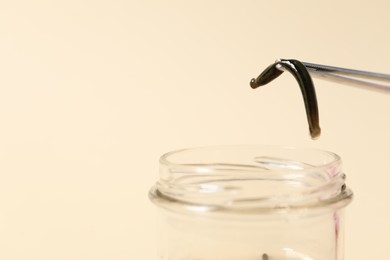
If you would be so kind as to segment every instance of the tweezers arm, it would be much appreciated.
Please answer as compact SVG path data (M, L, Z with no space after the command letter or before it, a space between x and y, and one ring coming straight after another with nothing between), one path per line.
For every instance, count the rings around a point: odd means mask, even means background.
M315 64L306 62L302 62L308 70L313 71L324 72L341 75L347 75L352 77L356 77L365 79L381 81L388 82L390 83L390 75L388 74L378 73L359 70L350 69L344 68L325 65Z
M370 81L367 81L348 77L337 74L324 71L315 70L308 68L309 73L313 77L322 79L327 80L338 83L345 84L362 88L373 91L375 91L383 93L390 94L390 85L386 85ZM379 78L374 78L377 79Z

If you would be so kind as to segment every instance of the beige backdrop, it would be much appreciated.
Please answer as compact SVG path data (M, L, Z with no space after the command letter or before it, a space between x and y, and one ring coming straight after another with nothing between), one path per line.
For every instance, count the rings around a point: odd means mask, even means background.
M286 74L273 83L256 91L249 88L249 80L277 58L295 58L310 62L390 73L389 1L381 1L86 1L0 1L0 259L12 260L31 259L43 260L62 259L155 259L155 208L147 199L148 190L158 177L158 157L166 151L187 147L217 144L279 144L309 146L334 151L343 157L349 185L355 191L355 200L347 209L346 260L388 259L390 238L390 174L389 169L390 125L389 121L390 96L323 81L315 80L320 108L323 135L317 142L309 139L301 93L292 76Z

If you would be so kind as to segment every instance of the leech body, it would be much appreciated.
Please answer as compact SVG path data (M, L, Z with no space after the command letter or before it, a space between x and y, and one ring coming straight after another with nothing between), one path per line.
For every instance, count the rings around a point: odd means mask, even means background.
M319 124L319 118L318 105L314 85L310 75L308 71L304 65L300 61L291 59L282 59L277 61L273 64L269 66L255 79L251 79L250 86L254 89L267 84L276 78L280 76L284 71L279 68L281 67L285 69L291 73L297 81L300 87L303 96L309 128L310 134L313 140L319 137L321 133L321 130Z

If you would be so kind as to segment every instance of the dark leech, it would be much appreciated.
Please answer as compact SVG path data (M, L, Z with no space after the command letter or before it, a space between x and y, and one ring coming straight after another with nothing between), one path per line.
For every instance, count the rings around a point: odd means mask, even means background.
M310 133L312 139L316 139L320 136L321 130L319 124L319 115L316 94L313 82L309 73L305 66L301 62L297 60L289 59L282 59L277 61L273 64L269 66L255 79L251 79L250 86L254 89L267 84L276 78L280 76L283 72L279 67L280 66L284 68L292 74L297 81L300 87L303 96Z

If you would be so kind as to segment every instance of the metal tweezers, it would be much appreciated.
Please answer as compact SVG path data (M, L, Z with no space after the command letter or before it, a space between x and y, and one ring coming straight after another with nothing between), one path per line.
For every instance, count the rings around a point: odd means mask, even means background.
M285 71L289 71L295 78L299 84L304 100L311 138L315 139L320 136L321 130L319 123L318 105L313 82L311 76L339 83L361 87L372 90L390 94L390 75L386 74L370 72L324 65L302 62L292 59L279 59L273 64L267 67L258 77L251 80L250 86L254 89L267 84L279 76ZM380 82L384 82L388 84L378 83Z

